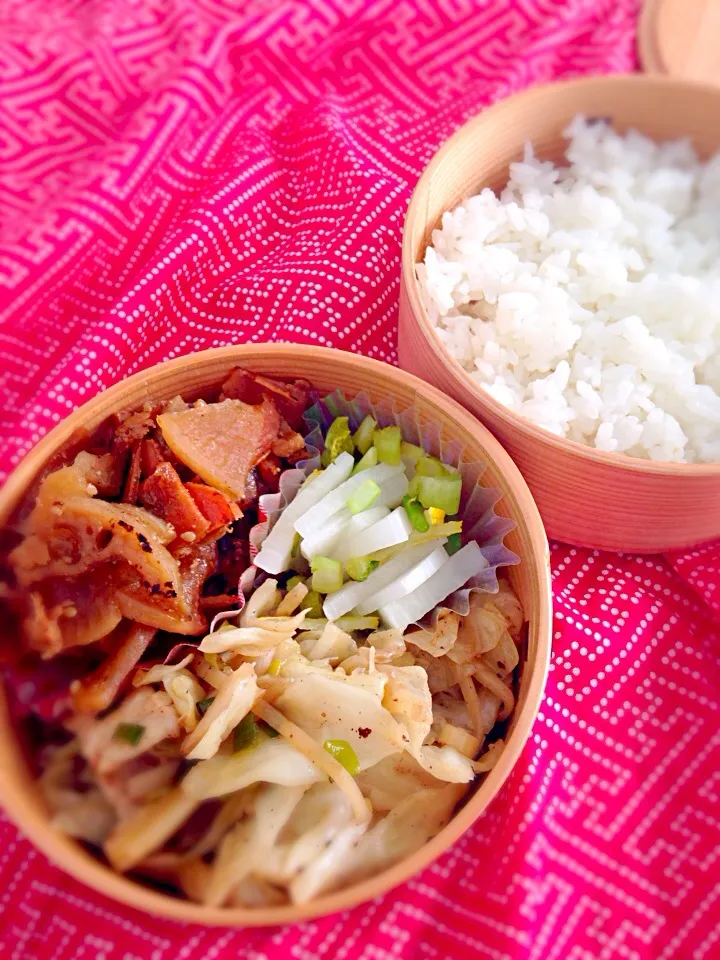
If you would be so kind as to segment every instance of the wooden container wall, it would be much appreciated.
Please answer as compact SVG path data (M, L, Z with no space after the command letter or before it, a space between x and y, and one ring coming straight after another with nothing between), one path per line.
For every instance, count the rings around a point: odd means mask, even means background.
M540 518L527 486L512 461L492 435L470 414L434 388L404 372L384 364L347 353L318 347L279 344L238 346L211 350L168 362L134 376L97 396L61 423L32 450L0 492L0 525L4 525L44 465L65 447L79 428L94 430L112 413L140 407L146 400L163 401L179 394L192 398L220 385L233 366L272 376L309 379L320 392L330 392L340 386L349 394L367 391L373 401L392 400L401 407L414 405L422 421L437 423L449 438L461 440L468 460L488 463L483 483L500 489L504 496L497 509L516 520L517 526L506 542L522 559L521 565L510 569L511 580L529 617L528 643L520 681L518 701L503 756L444 830L420 850L382 874L346 890L324 896L308 904L257 909L212 908L177 899L145 887L111 871L72 840L55 831L11 725L4 693L0 690L0 801L17 825L54 863L90 886L119 901L154 914L187 922L223 925L254 926L289 923L345 909L376 896L402 882L437 858L481 815L509 775L527 739L539 707L549 664L551 633L551 602L548 547Z
M561 161L565 147L564 130L575 115L609 118L619 130L637 129L658 141L688 136L702 158L720 150L720 90L659 77L630 76L582 79L535 88L498 103L465 125L441 147L422 175L410 200L403 238L399 336L400 366L433 384L463 404L493 431L519 466L533 494L550 537L582 546L639 552L655 552L689 547L720 535L720 466L657 463L604 452L552 435L507 409L478 386L438 340L421 300L415 270L444 212L485 187L501 190L507 181L509 164L521 158L525 142L532 141L540 158Z

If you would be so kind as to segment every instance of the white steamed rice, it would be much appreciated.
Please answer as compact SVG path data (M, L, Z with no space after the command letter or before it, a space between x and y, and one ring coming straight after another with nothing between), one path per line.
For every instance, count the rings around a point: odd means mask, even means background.
M509 408L554 433L602 449L655 460L720 463L720 272L720 154L701 164L688 141L657 144L635 132L621 136L605 123L576 118L568 129L567 168L537 160L528 145L523 162L512 164L509 183L499 198L488 188L445 215L417 272L423 299L439 337L477 383Z

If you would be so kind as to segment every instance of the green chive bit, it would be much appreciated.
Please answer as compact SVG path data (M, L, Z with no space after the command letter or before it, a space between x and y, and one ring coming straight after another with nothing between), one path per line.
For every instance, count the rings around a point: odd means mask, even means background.
M374 445L377 451L379 462L386 463L392 465L399 465L401 462L401 444L402 440L401 431L398 426L390 426L383 429L376 430L374 436Z
M376 560L372 560L365 557L355 557L350 559L346 562L345 567L349 577L353 580L363 582L369 575L380 563Z
M369 509L381 494L381 489L379 485L371 479L367 479L357 488L347 500L346 505L351 514L355 515L365 510Z
M430 525L428 520L424 513L423 508L417 499L412 498L406 494L403 499L403 505L407 515L415 530L420 532L424 532L428 530Z
M361 455L365 455L371 447L373 443L373 435L377 424L373 416L367 415L363 420L355 433L353 438L355 447Z
M119 723L116 727L113 734L113 739L134 747L138 746L144 735L145 731L145 726L139 724L125 723Z
M352 747L346 740L338 739L329 739L324 742L323 746L326 751L332 756L354 777L359 771L359 761L356 753Z
M377 465L378 461L378 456L377 449L373 446L363 455L354 468L352 475L355 475L369 468Z
M215 696L209 696L197 702L197 708L201 715L205 714L215 700Z
M338 561L328 557L316 556L311 559L312 585L314 591L325 594L339 590L343 583L343 577L342 564Z

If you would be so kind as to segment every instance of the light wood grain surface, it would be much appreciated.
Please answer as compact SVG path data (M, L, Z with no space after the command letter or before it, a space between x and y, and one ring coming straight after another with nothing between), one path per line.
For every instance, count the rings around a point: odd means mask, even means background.
M638 31L638 49L645 72L666 74L676 79L690 80L711 84L720 84L720 0L645 0L641 14Z

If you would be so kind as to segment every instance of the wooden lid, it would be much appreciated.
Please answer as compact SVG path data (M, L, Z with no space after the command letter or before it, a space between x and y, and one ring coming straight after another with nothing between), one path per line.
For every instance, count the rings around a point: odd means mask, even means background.
M667 74L675 78L711 83L720 85L720 0L645 0L639 27L638 42L640 58L646 72Z

